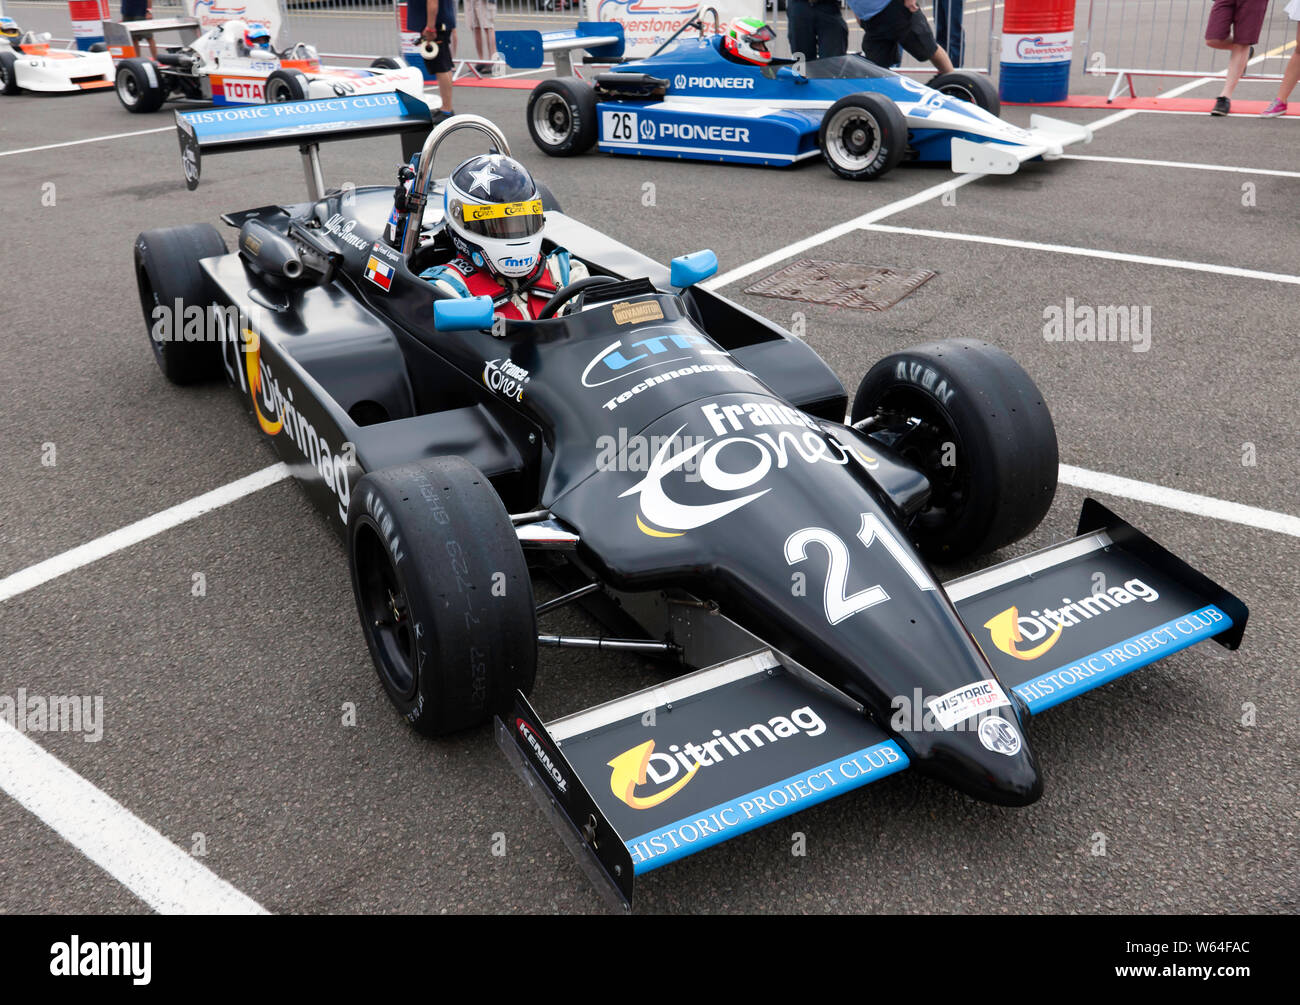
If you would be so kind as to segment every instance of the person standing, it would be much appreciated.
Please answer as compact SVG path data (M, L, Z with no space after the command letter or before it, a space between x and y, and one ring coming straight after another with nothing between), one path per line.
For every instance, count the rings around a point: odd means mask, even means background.
M842 56L847 53L848 39L848 27L841 13L840 0L788 0L787 13L789 42L792 55L803 54L805 60Z
M901 59L899 52L900 47L919 61L930 61L940 73L952 72L953 66L944 48L937 42L927 19L919 7L919 0L848 0L864 31L863 54L869 61L883 67L895 66Z
M934 31L938 43L946 52L953 66L958 67L962 66L964 46L963 15L963 0L934 0Z
M1260 32L1267 10L1268 0L1215 0L1208 19L1206 29L1206 45L1211 48L1230 52L1229 63L1223 87L1210 114L1225 117L1230 111L1232 94L1244 73L1255 43L1259 40Z
M477 56L480 61L474 68L480 72L492 70L496 51L495 24L496 0L465 0L465 10L467 26L473 34Z
M1300 79L1300 0L1291 0L1285 9L1287 14L1296 25L1296 42L1285 68L1277 96L1261 114L1261 117L1278 117L1287 114L1289 96Z
M454 114L452 77L453 57L456 39L456 0L407 0L407 32L419 32L421 40L435 43L438 49L432 58L424 60L426 66L436 79L441 103L440 108L434 115L435 121Z
M123 23L134 21L146 21L152 19L152 8L150 0L121 0L121 18ZM156 60L158 55L155 38L151 35L140 36L142 41L148 41L151 57Z

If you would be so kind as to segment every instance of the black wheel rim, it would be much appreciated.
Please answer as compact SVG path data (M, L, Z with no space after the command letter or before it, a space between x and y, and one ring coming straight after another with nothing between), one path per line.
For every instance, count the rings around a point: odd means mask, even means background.
M913 522L915 531L938 533L953 526L969 502L971 473L964 446L952 421L942 409L928 397L908 388L899 387L887 390L876 403L869 435L894 450L924 473L931 484L931 495L925 509L918 513ZM950 451L955 464L944 464L945 457Z
M136 79L129 73L124 73L119 81L119 92L123 97L127 104L132 105L136 104L139 99L139 89Z
M363 627L370 641L378 669L390 691L406 701L415 698L418 682L416 640L408 599L399 575L379 534L372 526L363 523L356 532L356 570Z

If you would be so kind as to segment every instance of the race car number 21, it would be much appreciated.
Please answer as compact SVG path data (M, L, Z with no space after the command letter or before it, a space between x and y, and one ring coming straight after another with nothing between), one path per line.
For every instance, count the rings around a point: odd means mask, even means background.
M890 599L888 593L879 585L870 586L851 595L846 594L850 559L849 548L841 538L831 531L820 527L806 527L791 534L785 542L784 553L788 565L795 565L807 559L809 545L817 543L827 552L828 562L824 592L824 611L829 624L834 625L860 612ZM875 514L863 513L857 539L868 549L877 540L920 590L934 590L935 585L919 562L904 544L898 540Z
M634 112L624 111L604 111L602 115L602 131L606 142L634 142L637 138L638 115Z

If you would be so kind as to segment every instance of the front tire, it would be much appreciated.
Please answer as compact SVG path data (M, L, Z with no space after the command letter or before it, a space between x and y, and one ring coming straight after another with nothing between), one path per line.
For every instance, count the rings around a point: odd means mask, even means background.
M364 476L352 492L348 523L348 551L354 594L366 642L383 687L398 710L416 730L434 737L479 725L508 704L515 690L530 691L535 676L537 657L535 604L527 565L507 511L485 476L461 457L444 457L390 468Z
M978 339L957 339L927 344L889 355L872 366L859 385L850 414L854 424L871 416L873 422L865 431L916 464L931 482L932 494L925 508L914 518L910 531L921 552L939 564L995 551L1031 533L1047 513L1057 488L1058 450L1053 421L1042 395L1026 372L1005 351Z
M597 141L596 97L592 86L575 77L563 77L544 81L534 88L528 100L526 118L530 134L535 144L546 154L556 157L573 156L587 152Z
M200 340L187 342L183 339L186 308L196 306L206 309L210 301L206 278L199 264L201 259L227 254L228 250L219 232L210 224L194 224L146 231L137 237L134 248L134 260L139 298L156 363L170 382L182 385L214 379L222 376L221 343L203 338L205 331L199 331ZM154 311L160 308L170 315L170 338L155 328L159 320Z
M133 57L119 63L115 80L115 89L120 102L129 112L141 114L154 112L161 108L168 94L161 84L161 79L157 66L150 61Z
M905 117L893 102L876 93L864 92L843 97L833 104L824 115L819 132L819 144L826 163L837 175L853 180L875 180L899 164L906 152L908 133Z
M301 71L277 69L268 76L264 89L264 101L268 104L305 100L308 95L308 81Z
M385 56L374 59L370 65L370 69L375 69L396 70L403 69L405 64L390 56Z
M1000 100L997 89L988 78L982 75L963 71L956 71L938 75L929 81L928 86L945 94L974 104L995 116L1000 116Z
M20 93L16 77L16 61L13 53L5 52L0 54L0 94L7 95L14 95Z

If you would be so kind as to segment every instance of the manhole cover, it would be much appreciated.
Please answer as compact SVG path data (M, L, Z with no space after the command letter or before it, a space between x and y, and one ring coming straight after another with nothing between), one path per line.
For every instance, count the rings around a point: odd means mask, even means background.
M937 274L926 270L907 271L849 263L802 259L748 287L745 292L763 296L874 311L885 310L916 290Z

